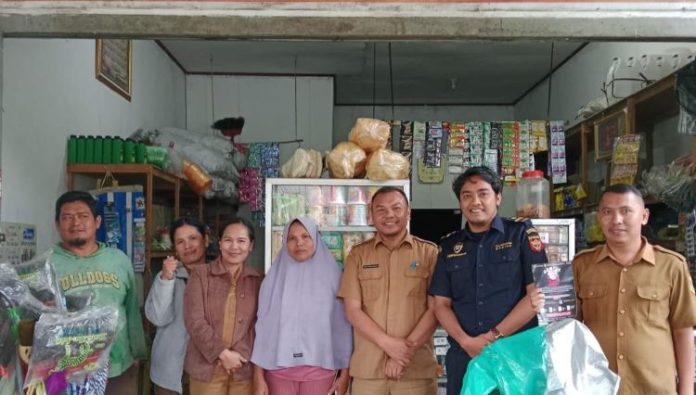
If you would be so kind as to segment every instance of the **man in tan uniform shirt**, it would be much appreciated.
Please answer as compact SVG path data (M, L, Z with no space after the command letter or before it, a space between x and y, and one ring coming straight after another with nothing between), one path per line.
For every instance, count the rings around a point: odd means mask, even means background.
M435 244L410 235L407 229L410 213L407 199L402 190L394 187L383 187L372 197L371 214L377 233L375 237L354 247L345 262L344 273L338 295L344 299L347 317L354 328L354 348L350 364L350 373L353 378L351 394L356 395L435 395L437 391L436 364L432 348L432 335L436 326L432 300L426 292L434 267L438 251Z
M641 227L647 223L649 213L645 206L640 192L631 185L611 185L603 194L599 205L598 220L606 239L606 244L578 253L572 261L578 297L577 319L585 323L597 338L609 362L610 368L621 377L620 394L693 394L694 358L694 340L693 327L696 323L696 297L685 259L677 253L659 246L654 246L641 237Z

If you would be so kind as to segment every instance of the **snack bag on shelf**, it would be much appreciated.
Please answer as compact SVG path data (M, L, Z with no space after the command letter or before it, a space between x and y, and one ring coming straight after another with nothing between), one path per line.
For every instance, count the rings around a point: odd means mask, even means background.
M359 178L363 176L367 157L365 151L357 145L351 142L341 142L332 150L327 154L327 165L332 178L350 179L351 178Z
M358 118L354 126L351 130L348 137L349 141L356 144L367 152L372 152L386 147L391 134L391 129L388 123L380 120L369 118Z
M409 174L410 165L406 157L398 153L384 149L379 149L370 155L367 165L367 179L375 180L407 179Z

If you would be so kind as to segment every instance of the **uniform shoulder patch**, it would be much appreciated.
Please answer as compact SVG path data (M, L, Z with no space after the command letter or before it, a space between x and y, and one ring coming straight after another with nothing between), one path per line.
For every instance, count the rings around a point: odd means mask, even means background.
M653 248L658 251L671 255L675 257L679 260L683 262L687 262L684 256L677 252L661 246L657 245L653 245Z
M539 235L535 233L532 233L527 235L529 246L532 251L537 252L541 252L544 248L544 246Z

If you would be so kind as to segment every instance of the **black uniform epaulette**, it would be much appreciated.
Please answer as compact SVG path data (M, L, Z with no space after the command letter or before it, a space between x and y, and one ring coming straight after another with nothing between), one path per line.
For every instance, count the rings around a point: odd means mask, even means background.
M441 240L443 240L458 232L459 231L453 231L441 237Z
M685 257L677 252L658 245L653 245L653 248L656 249L661 252L674 256L680 260L681 261L686 262L686 261Z

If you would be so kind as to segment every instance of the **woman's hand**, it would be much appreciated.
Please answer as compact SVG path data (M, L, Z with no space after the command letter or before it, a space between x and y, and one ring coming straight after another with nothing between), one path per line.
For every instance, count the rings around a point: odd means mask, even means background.
M240 368L246 363L248 362L240 353L231 350L225 349L220 353L219 357L218 357L222 366L227 372L229 374L234 372Z
M336 379L329 390L327 395L333 395L335 394L340 395L344 395L347 393L349 381L349 376L348 369L341 369L339 377Z
M172 280L174 277L174 273L177 267L178 262L175 258L171 256L167 256L167 257L163 262L161 274L161 278L164 280Z
M264 369L258 366L254 366L253 387L254 395L269 395L269 389L264 377Z

